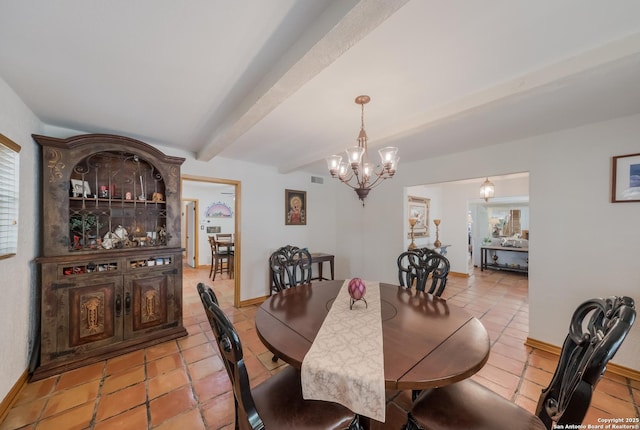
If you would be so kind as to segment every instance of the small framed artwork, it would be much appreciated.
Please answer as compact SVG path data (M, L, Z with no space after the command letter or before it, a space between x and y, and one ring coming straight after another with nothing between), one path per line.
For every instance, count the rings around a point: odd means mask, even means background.
M285 189L285 225L306 225L306 216L307 208L306 191L291 190Z
M431 199L413 196L408 196L408 214L409 218L416 218L416 223L414 229L414 237L429 237L429 212L430 200Z
M71 179L71 183L72 195L74 197L89 197L91 194L91 190L88 182L86 181Z
M611 203L628 202L640 202L640 153L617 156L613 156L612 175L612 190Z

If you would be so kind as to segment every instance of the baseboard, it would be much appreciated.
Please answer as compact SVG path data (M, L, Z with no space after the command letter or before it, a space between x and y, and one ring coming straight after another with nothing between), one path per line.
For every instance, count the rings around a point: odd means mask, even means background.
M24 386L28 383L29 374L27 368L23 373L18 379L6 396L0 403L0 424L4 421L10 410Z
M261 304L269 298L269 296L264 296L262 297L258 297L244 301L240 301L240 307L250 306L255 305L259 305Z
M471 276L467 273L459 272L449 272L449 276L456 277L462 277L467 278Z
M606 367L606 371L632 380L640 382L640 371L609 362ZM561 347L530 338L526 338L525 345L529 346L535 349L541 350L560 357Z

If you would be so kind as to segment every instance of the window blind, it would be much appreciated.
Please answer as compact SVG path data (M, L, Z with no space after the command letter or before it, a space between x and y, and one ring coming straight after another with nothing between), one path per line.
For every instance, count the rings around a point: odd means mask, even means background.
M20 146L0 133L0 258L6 258L16 254L17 250L18 232L18 213L19 191L19 156Z

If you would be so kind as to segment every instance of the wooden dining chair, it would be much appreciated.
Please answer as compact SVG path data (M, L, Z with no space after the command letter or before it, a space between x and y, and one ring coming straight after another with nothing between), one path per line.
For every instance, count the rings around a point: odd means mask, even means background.
M300 375L300 371L289 365L252 389L250 384L240 339L233 325L219 306L214 291L199 282L197 289L215 338L222 359L231 382L235 403L235 430L280 429L309 429L326 430L335 429L362 430L358 416L338 403L303 399Z
M440 388L425 390L413 404L404 430L430 429L449 430L469 429L474 430L530 429L549 430L553 428L577 428L582 423L590 404L593 392L609 361L615 354L625 338L634 322L636 313L633 298L616 296L607 298L596 298L585 302L578 307L571 318L569 333L564 342L557 367L548 387L542 390L537 406L535 415L470 379Z
M210 278L212 275L212 279L214 282L217 272L221 274L226 270L230 277L231 275L232 277L234 260L234 254L230 247L223 244L221 245L214 236L209 236L209 241L211 249L211 254L212 260L210 272Z
M432 249L425 248L402 252L397 259L398 275L400 285L409 288L413 287L418 291L424 291L440 298L446 286L450 267L449 261L446 257Z
M298 285L310 283L312 274L312 264L310 252L305 248L299 248L295 246L287 245L280 248L271 254L269 258L269 265L271 272L272 284L271 289L273 294L288 288Z

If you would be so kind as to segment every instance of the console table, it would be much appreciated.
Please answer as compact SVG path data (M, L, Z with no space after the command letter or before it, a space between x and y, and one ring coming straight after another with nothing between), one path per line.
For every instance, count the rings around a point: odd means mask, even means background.
M528 262L528 248L520 247L522 248L515 247L493 246L481 246L481 271L484 271L485 269L504 270L519 272L524 273L528 273L528 265L512 264L502 264L496 261L489 262L488 253L491 251L499 252L526 253L526 257Z

